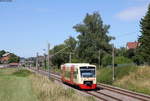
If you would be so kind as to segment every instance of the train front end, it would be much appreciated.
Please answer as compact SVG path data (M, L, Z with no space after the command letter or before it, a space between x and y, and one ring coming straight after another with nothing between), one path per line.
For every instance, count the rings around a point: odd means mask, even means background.
M79 85L80 89L96 89L96 85L97 87L96 82L96 66L94 65L91 66L91 65L87 66L83 66L79 67L80 74L79 72L80 79L79 80L80 84Z

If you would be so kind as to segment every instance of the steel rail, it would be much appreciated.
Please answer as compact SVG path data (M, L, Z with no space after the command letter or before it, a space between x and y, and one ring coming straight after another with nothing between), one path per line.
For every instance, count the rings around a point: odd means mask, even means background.
M122 100L117 98L113 96L111 96L107 94L100 92L97 91L95 92L108 97L114 99L118 101L122 101Z
M122 88L118 88L104 84L98 83L98 85L97 86L104 89L114 92L127 96L140 100L144 101L150 101L150 98L149 96L144 95L133 92L121 89ZM149 99L149 100L148 100L148 99Z
M97 95L87 91L88 92L84 92L95 97L99 99L104 101L108 101L108 100Z

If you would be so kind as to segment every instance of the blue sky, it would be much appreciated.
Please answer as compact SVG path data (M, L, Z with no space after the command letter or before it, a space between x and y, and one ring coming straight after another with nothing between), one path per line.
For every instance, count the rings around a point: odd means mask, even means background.
M116 45L114 46L118 47L125 46L126 42L133 41L137 40L138 35L140 35L139 30L140 30L139 25L140 18L144 16L148 6L150 0L12 0L12 2L0 2L0 50L4 49L5 50L12 52L22 57L26 57L35 56L37 51L38 52L43 55L43 49L45 49L48 41L52 46L57 45L61 43L70 36L76 37L78 34L72 27L77 24L82 22L83 18L85 17L86 13L91 13L97 11L101 14L104 24L108 24L112 26L109 31L109 34L116 37L116 40L112 42Z

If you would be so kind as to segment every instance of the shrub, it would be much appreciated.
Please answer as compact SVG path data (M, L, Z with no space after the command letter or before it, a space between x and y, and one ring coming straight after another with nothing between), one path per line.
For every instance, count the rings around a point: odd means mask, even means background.
M111 65L112 63L112 56L108 54L106 55L102 58L102 63L101 63L104 67L108 65Z
M121 64L132 63L134 62L130 59L123 56L117 56L119 57L115 57L115 64Z

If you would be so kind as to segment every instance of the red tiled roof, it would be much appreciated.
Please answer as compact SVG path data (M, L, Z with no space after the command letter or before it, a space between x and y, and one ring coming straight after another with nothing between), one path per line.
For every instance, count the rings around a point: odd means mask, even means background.
M19 65L19 63L11 63L8 65Z
M138 47L139 43L137 42L128 42L127 45L127 49L136 49Z

